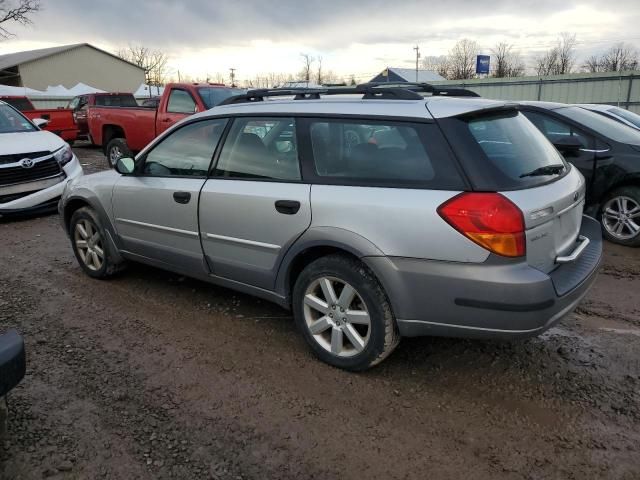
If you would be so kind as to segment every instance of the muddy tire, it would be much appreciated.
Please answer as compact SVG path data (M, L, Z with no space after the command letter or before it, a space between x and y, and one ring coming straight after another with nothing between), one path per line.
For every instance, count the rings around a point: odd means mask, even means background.
M77 260L84 272L92 278L103 279L113 276L124 268L125 264L114 259L109 246L105 230L98 216L94 210L88 207L83 207L74 212L70 221L70 237L73 250Z
M634 186L625 186L616 189L607 195L603 202L599 217L602 225L603 234L609 241L623 245L633 247L640 247L640 187Z
M129 148L127 144L125 139L121 138L114 138L108 143L105 154L106 154L107 162L110 168L115 168L116 165L119 158L128 157L133 157L133 154Z
M371 271L359 260L344 255L329 255L310 263L297 278L292 295L294 318L298 328L316 356L323 361L338 368L353 371L365 370L379 363L389 355L399 343L400 338L390 303L380 284Z

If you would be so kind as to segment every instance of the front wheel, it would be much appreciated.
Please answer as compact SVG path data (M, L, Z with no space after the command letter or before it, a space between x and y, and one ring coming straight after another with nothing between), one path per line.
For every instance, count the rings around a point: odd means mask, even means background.
M75 211L72 216L70 222L70 234L73 250L77 260L84 272L91 277L99 279L107 278L113 275L119 271L124 267L123 263L114 261L108 247L106 235L105 231L97 215L94 210L88 207L84 207Z
M359 261L343 255L331 255L318 259L310 264L302 271L295 284L292 298L294 315L297 326L313 351L322 361L339 368L354 371L362 371L379 363L393 351L399 342L399 336L391 306L379 282L366 266Z
M617 189L607 196L603 205L601 212L601 221L605 237L612 242L627 246L636 247L640 246L640 187L632 186L622 187Z
M115 138L110 141L107 146L106 153L108 163L111 168L115 168L119 159L125 157L132 157L133 155L128 146L125 139L121 138Z

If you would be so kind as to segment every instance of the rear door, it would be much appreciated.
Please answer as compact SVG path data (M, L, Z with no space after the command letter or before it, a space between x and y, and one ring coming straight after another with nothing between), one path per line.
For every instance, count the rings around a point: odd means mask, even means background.
M156 134L159 135L171 126L184 118L195 113L196 109L196 101L187 90L179 88L172 88L169 94L166 106L166 111L162 112L158 109L156 129Z
M279 259L296 239L309 227L311 220L310 185L303 182L301 177L294 118L284 117L270 118L244 117L234 120L213 173L202 189L199 212L202 243L206 258L215 275L266 289L273 289Z
M162 263L181 271L204 272L204 263L198 227L198 203L200 191L205 182L215 150L226 124L226 119L209 119L188 124L178 129L165 138L142 157L138 159L137 174L121 176L114 188L112 201L116 227L127 251Z
M564 255L576 248L576 241L581 224L585 198L585 182L578 170L566 163L561 155L539 130L521 113L508 111L443 121L449 134L457 134L459 141L454 145L476 190L500 192L523 211L526 233L527 261L531 266L548 273L557 266L555 260L557 256Z

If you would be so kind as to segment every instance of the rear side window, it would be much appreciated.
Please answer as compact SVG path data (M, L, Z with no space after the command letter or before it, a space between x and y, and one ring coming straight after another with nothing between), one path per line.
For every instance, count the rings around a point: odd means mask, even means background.
M320 183L380 186L418 186L437 189L464 189L464 183L453 160L446 150L443 139L434 124L424 124L368 120L326 119L309 120L309 130L315 170L313 174Z
M8 98L4 100L4 101L18 110L22 112L29 111L33 110L33 106L29 100L25 98Z
M589 136L581 130L577 129L572 125L564 122L559 121L552 117L543 113L527 111L524 114L552 143L569 137L573 137L579 141L584 149L589 147Z
M518 190L544 184L559 178L568 171L568 167L561 155L543 134L521 113L513 111L460 118L442 119L440 122L475 189L490 191Z
M98 95L95 99L95 104L98 106L106 106L129 107L134 107L138 106L138 105L135 99L132 95ZM79 104L77 108L82 108L83 104Z
M295 123L293 118L236 118L230 130L222 150L215 172L215 176L240 179L299 181L301 177L298 156Z

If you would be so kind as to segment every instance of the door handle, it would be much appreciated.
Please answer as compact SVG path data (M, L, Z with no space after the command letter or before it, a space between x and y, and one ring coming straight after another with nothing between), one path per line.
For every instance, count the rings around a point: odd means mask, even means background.
M288 215L292 215L296 214L299 210L301 206L300 201L288 200L279 200L275 202L275 207L278 212L284 214Z
M191 193L189 192L174 192L173 195L174 200L178 203L183 204L188 204L191 198Z
M161 121L164 123L167 123L171 121L171 118L165 118Z

